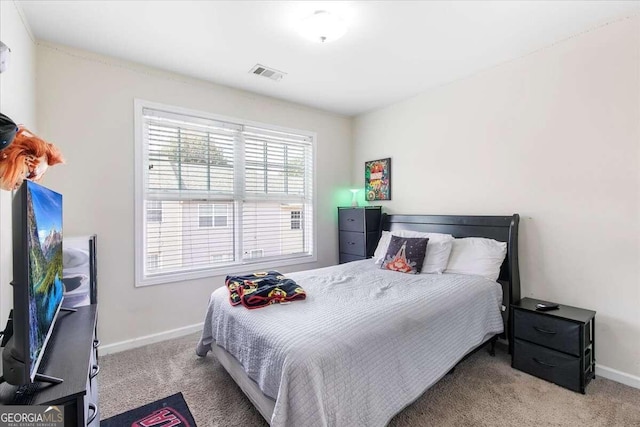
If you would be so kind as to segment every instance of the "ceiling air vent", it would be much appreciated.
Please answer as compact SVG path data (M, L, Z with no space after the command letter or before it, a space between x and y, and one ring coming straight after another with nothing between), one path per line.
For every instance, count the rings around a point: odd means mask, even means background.
M283 78L286 73L264 66L260 64L256 64L249 72L255 75L265 77L275 81L279 81Z

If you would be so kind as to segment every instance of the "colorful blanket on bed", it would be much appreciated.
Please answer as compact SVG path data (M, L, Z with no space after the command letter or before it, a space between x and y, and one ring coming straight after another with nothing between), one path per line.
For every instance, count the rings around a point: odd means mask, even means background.
M240 304L250 309L259 308L272 304L305 299L306 295L305 291L294 281L287 278L277 271L266 272L235 276L227 276L225 283L230 293L230 302L233 306Z

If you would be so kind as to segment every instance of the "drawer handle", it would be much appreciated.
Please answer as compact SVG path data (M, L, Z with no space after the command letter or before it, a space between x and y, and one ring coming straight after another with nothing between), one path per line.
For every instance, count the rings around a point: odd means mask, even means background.
M91 380L97 376L99 374L100 370L100 366L98 365L93 365L92 368L91 372L89 376L90 380Z
M101 343L99 339L94 339L93 342L93 347L94 349L99 347Z
M353 242L348 242L349 245L354 245L357 243Z
M552 331L539 328L535 326L532 327L537 331L541 333L552 335L556 334L557 333L556 331Z
M352 222L356 221L355 220L354 218L348 218L347 221Z
M554 368L558 366L557 365L546 363L537 359L538 358L533 358L534 361L539 364L543 366L548 367Z
M91 403L88 404L89 409L93 411L92 415L89 417L86 424L88 426L93 422L96 417L97 413L97 408L95 404Z

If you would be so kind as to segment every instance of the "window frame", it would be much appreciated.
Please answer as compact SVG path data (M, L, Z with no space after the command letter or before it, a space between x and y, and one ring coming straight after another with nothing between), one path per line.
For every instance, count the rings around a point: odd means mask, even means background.
M318 198L317 193L317 133L309 131L231 117L138 99L134 99L135 162L134 209L135 221L134 225L135 245L134 268L135 274L134 281L135 287L140 287L233 274L245 273L252 270L267 269L312 263L317 261L318 248L317 225ZM233 123L243 126L252 126L278 132L292 133L308 137L311 141L311 163L313 169L311 175L312 183L310 188L311 194L310 200L314 210L309 214L312 224L310 235L312 241L309 255L299 255L255 262L239 259L227 265L221 266L212 266L200 269L192 269L182 272L165 273L156 275L146 275L145 270L145 221L144 216L146 212L144 207L145 181L144 163L148 156L148 145L145 137L144 126L145 122L143 112L145 108L206 119ZM236 233L240 231L241 219L237 208L230 213L236 218L232 221L227 220L227 228L234 226ZM207 201L215 205L215 199Z

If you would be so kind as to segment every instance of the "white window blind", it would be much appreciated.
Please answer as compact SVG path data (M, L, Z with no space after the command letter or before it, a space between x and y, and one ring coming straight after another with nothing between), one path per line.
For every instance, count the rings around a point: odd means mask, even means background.
M313 134L233 121L218 120L197 114L173 112L168 108L153 108L138 104L139 112L137 123L141 137L138 165L141 184L138 193L137 208L141 214L137 221L137 282L142 285L167 282L188 278L250 270L249 265L273 268L279 265L312 261L313 253L313 151ZM292 228L292 217L296 226Z

